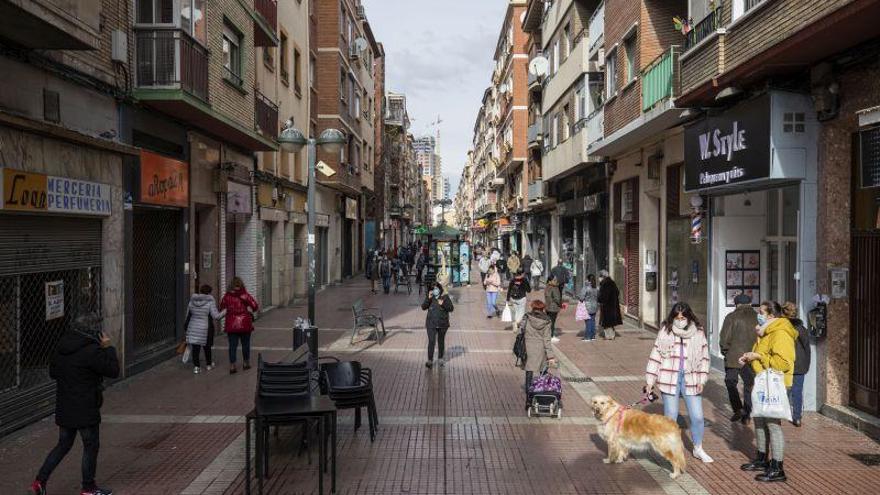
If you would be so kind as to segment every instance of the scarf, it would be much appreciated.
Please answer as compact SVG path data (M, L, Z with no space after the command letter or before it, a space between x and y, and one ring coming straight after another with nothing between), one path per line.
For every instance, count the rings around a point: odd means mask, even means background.
M661 354L665 357L671 354L681 346L683 341L685 341L686 352L685 361L685 370L688 372L693 372L698 370L702 361L702 345L694 343L690 341L699 331L696 325L692 323L684 330L676 328L673 324L670 328L675 337L673 345L666 349L661 349Z

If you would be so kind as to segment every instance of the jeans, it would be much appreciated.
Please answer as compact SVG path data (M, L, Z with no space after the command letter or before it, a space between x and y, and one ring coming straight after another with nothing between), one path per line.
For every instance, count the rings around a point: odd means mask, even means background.
M83 453L81 465L82 487L84 491L94 490L95 486L95 477L99 447L99 424L90 427L79 429L59 427L59 439L57 444L48 455L38 473L36 479L46 484L53 471L71 449L78 431L83 444Z
M584 340L595 340L596 336L596 325L595 321L596 313L589 313L590 318L585 321L585 325Z
M191 355L194 367L200 367L200 352L203 348L207 366L208 365L213 365L212 354L212 348L208 345L203 346L195 344L190 344L191 348Z
M792 421L799 421L802 419L803 405L803 391L805 375L803 374L793 374L793 384L789 391L790 404L792 411Z
M679 372L677 390L675 395L667 394L662 394L663 399L664 415L674 421L678 419L679 403L678 397L683 395L690 422L690 429L694 446L701 446L705 427L704 419L701 400L701 395L686 395L685 390L685 375L683 370Z
M385 276L382 278L383 290L385 294L389 294L390 292L391 281L391 277L389 276Z
M428 340L428 361L432 361L434 355L435 341L437 345L439 359L443 359L445 354L445 336L448 328L432 328L427 328Z
M728 398L734 413L743 411L745 416L749 416L752 410L751 395L755 377L754 373L750 365L746 365L741 368L725 368L725 383L728 393ZM741 401L737 385L741 376L743 383L743 397Z
M498 292L486 292L486 308L488 316L494 316L497 312L496 304Z
M236 362L236 357L238 345L240 340L242 347L242 353L245 364L249 364L250 360L250 343L251 333L228 333L229 349L229 358L230 364L234 365Z
M555 337L556 335L556 321L558 314L558 312L549 312L548 310L547 314L550 318L551 324L551 338Z

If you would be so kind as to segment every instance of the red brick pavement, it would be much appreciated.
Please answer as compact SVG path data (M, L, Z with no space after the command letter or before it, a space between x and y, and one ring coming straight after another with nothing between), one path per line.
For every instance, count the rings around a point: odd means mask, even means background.
M366 427L354 433L349 411L341 414L339 457L339 493L362 494L421 493L429 494L638 493L700 493L699 485L669 485L664 471L658 478L651 460L633 461L610 467L601 463L606 450L590 422L587 404L571 384L565 383L563 420L525 420L521 372L513 367L510 352L513 336L499 321L484 318L482 293L475 287L453 290L458 301L447 343L450 363L443 369L425 370L423 314L416 295L370 295L367 283L357 281L321 292L317 301L322 346L339 357L359 360L373 368L381 426L375 443L370 442ZM173 360L107 390L99 478L121 494L181 493L244 431L239 417L252 407L255 373L226 374L224 349L217 349L219 369L195 376ZM737 467L752 450L753 431L729 422L723 383L716 377L707 389L706 416L710 420L705 445L717 462L707 466L689 458L688 472L708 493L878 493L880 467L865 467L849 456L860 453L880 454L878 444L817 414L808 414L803 429L787 428L786 469L791 480L785 484L759 485ZM595 378L598 388L626 402L637 399L644 361L653 338L649 332L628 331L613 342L579 343L572 308L559 316L564 333L558 349L586 375ZM51 418L0 440L0 493L21 493L53 442L56 434ZM267 493L300 494L316 492L315 468L297 455L296 429L282 429L279 440L272 440L272 477L266 482ZM347 347L351 302L361 296L369 306L382 305L390 334L381 344ZM302 308L276 310L259 320L253 344L272 360L282 357L290 343L289 324ZM52 493L76 493L80 450L76 446L50 482ZM229 493L243 493L243 476L235 470L230 477L216 480ZM657 403L648 410L661 410Z

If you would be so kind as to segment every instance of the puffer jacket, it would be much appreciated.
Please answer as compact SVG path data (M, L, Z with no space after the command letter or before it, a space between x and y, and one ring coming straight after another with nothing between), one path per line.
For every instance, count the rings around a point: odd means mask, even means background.
M426 321L426 328L437 328L448 329L450 325L449 317L449 313L453 312L454 308L453 304L448 294L444 293L438 298L430 297L430 291L421 305L422 310L427 310Z
M767 369L773 369L784 373L785 387L791 387L793 382L794 366L796 356L795 343L798 333L787 318L776 318L764 325L764 334L757 341L753 347L752 351L760 355L759 359L751 361L752 370L757 374Z
M219 311L212 295L196 293L192 295L188 306L189 322L186 332L186 343L205 346L208 342L209 330L214 320L222 318L226 313L225 311Z
M252 312L258 311L259 307L255 299L244 289L240 288L225 294L221 300L220 311L226 310L225 331L228 333L251 333L254 329Z
M79 429L94 426L101 422L100 408L103 402L103 378L118 378L120 370L116 351L114 347L102 348L96 336L86 330L71 329L61 337L50 363L49 375L57 381L55 419L56 424L63 427Z
M524 332L527 357L527 361L519 366L526 371L537 373L541 372L546 365L548 360L555 358L554 352L551 343L551 322L550 318L546 313L538 311L534 311L527 314L522 320L520 324L520 329Z
M562 308L562 296L559 285L555 280L551 280L545 287L544 296L546 307L546 313L559 313Z
M508 301L513 300L518 300L526 298L531 289L531 287L528 281L525 277L514 277L510 282L508 289L506 300Z

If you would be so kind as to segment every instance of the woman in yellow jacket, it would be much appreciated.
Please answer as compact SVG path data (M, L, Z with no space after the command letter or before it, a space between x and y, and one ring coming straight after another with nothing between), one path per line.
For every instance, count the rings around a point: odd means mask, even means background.
M783 312L779 302L768 301L761 304L758 314L758 325L756 329L758 339L751 350L739 358L740 363L750 363L756 375L768 368L784 373L784 383L787 388L792 387L795 356L795 341L798 334L787 318L783 317ZM756 476L756 480L766 482L785 481L786 477L783 468L784 440L781 419L755 417L757 453L755 458L752 462L742 465L741 469L747 471L765 471ZM768 442L770 450L770 455L768 460Z

